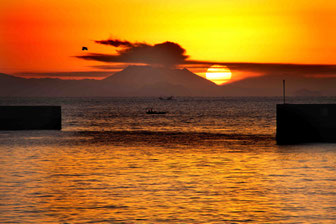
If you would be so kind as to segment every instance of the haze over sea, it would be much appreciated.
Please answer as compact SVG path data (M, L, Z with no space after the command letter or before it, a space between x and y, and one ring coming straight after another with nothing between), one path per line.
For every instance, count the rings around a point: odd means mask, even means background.
M275 140L275 108L277 103L282 103L282 98L278 97L192 98L178 97L173 100L160 100L156 98L0 98L0 105L62 105L63 131L0 131L0 223L336 223L336 144L306 144L291 146L277 146ZM288 103L336 103L336 97L316 97L302 98L292 97L287 99ZM169 113L161 115L150 115L145 113L148 108Z

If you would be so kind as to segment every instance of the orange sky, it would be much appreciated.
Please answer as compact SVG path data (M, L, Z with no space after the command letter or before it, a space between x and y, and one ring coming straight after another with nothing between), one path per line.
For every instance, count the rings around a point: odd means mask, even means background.
M131 0L125 1L103 0L47 0L12 0L0 2L0 72L11 74L21 72L66 72L98 70L89 66L106 64L101 62L82 60L73 56L85 54L81 51L81 46L87 46L90 52L112 54L115 50L108 46L96 44L93 40L104 40L110 38L115 38L134 42L138 41L153 44L168 41L176 42L186 49L190 59L224 62L238 62L326 64L336 64L336 1L332 0L321 1L299 0L233 0L229 1L217 0L182 0L174 1L152 0Z

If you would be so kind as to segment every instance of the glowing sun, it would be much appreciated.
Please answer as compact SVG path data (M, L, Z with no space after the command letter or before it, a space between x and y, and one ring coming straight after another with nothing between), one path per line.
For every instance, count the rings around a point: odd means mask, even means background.
M207 79L213 82L218 85L224 84L224 83L228 82L231 78L232 74L229 68L225 66L219 65L213 65L207 69L206 75L206 79Z

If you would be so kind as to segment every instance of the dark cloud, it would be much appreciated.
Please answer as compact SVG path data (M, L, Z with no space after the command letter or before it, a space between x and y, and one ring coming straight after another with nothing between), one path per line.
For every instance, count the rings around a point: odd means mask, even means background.
M329 65L307 64L270 64L264 63L266 64L248 63L242 63L238 64L229 64L228 66L233 69L240 70L251 71L263 73L283 73L303 76L308 75L328 75L335 74L336 76L336 65Z
M25 78L39 78L43 77L54 78L73 78L78 79L91 78L97 78L99 79L104 78L109 76L114 73L103 71L81 71L77 72L54 72L42 73L30 72L18 73L14 74L15 76Z
M76 56L79 58L87 60L92 60L104 62L131 63L143 63L153 65L175 66L179 64L183 64L188 57L185 53L185 49L182 48L179 44L171 42L167 42L151 45L144 43L132 43L127 41L113 40L101 40L99 41L94 41L97 43L111 46L115 47L119 47L121 49L117 49L117 54L104 54L92 53L82 56Z
M127 47L133 47L137 45L138 44L134 44L128 41L113 40L109 39L110 40L98 40L94 42L96 43L106 45L110 45L116 47L122 46Z
M215 64L220 65L225 65L234 72L236 71L245 72L251 72L261 74L280 74L295 75L309 77L336 77L336 65L310 64L299 64L277 63L261 63L227 62L201 61L191 60L187 60L186 50L176 43L170 42L166 42L152 45L145 43L124 41L115 39L110 39L106 40L97 40L96 43L111 46L116 48L116 54L107 54L91 53L77 57L82 59L89 60L112 63L112 65L116 63L131 64L142 64L157 65L172 66L185 67L193 69L205 69ZM110 69L111 67L105 65L97 68L104 69Z
M275 63L244 63L222 62L200 61L186 61L184 65L190 67L196 67L201 66L208 67L214 64L219 65L227 66L230 70L237 71L253 72L257 73L268 74L285 74L303 76L310 76L329 77L333 76L336 77L336 65L312 64L297 64Z
M112 64L113 65L108 64L110 65L99 65L89 66L92 68L106 70L118 70L118 71L125 68L126 67L125 64L120 64L116 65ZM127 66L134 65L140 65L138 64L127 63Z

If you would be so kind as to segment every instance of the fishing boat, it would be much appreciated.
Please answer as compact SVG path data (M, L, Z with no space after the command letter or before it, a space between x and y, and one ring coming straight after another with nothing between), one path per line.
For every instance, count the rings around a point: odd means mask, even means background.
M173 96L168 97L164 98L166 97L159 97L160 100L173 100L174 99Z
M147 110L146 113L147 114L165 114L168 112L162 111L155 111L151 108Z

